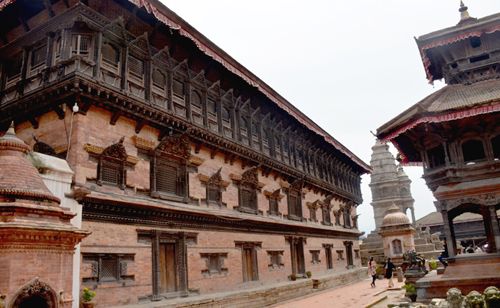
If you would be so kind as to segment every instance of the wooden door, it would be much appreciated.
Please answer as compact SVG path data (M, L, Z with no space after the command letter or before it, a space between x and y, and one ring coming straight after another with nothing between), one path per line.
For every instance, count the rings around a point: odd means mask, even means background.
M333 267L332 249L330 247L326 247L325 249L327 265L327 269L332 269Z
M256 256L254 256L254 249L252 248L243 248L242 252L243 254L243 277L244 281L248 281L257 280L256 267L254 260Z
M160 293L166 293L173 292L177 291L177 271L176 252L176 248L174 243L169 243L163 244L163 242L160 246Z
M297 274L305 274L305 264L304 259L303 246L302 242L295 244L296 253L297 259L296 257L297 262L296 266L297 270Z

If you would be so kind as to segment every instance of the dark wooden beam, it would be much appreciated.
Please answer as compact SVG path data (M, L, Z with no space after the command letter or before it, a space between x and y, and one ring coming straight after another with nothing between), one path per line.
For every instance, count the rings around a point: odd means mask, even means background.
M110 122L111 125L115 125L120 116L121 116L122 112L121 110L118 110L114 112L111 117Z
M25 19L25 18L20 15L18 18L18 20L22 25L25 32L29 32L30 30L30 28Z

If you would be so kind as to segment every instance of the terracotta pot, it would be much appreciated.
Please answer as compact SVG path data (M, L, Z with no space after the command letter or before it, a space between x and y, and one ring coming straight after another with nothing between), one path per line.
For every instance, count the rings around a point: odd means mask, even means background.
M95 307L95 303L93 302L82 302L81 304L83 308L93 308Z
M412 302L416 302L417 296L417 294L412 294L408 295Z

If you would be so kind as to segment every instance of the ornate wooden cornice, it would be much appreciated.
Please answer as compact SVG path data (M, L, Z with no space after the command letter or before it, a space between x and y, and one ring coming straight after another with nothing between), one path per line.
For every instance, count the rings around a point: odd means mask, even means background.
M184 211L176 211L165 208L150 208L123 201L107 200L102 200L89 197L85 197L79 202L84 205L83 210L83 219L90 221L103 221L124 224L132 224L152 226L162 226L172 228L190 228L198 230L214 230L221 231L242 232L287 235L299 235L313 237L322 237L343 239L348 238L357 239L362 233L347 230L337 230L322 228L318 228L313 225L299 224L295 225L291 224L283 224L273 221L252 220L250 214L248 219L240 219L236 220L230 217L226 218L220 213L216 215L209 213L199 213L191 212L187 209Z

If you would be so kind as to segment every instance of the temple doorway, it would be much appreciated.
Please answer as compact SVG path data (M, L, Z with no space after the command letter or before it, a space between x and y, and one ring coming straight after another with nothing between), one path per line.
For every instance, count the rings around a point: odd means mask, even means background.
M38 295L34 295L34 296L29 297L22 300L18 307L21 308L49 308L49 306L47 302L43 297Z
M55 293L51 287L47 284L41 281L36 278L21 289L19 290L11 307L14 308L54 308L58 307L57 302L57 297Z
M292 274L299 275L305 275L305 269L304 250L304 246L303 244L305 239L304 238L294 237L289 238L291 252Z

